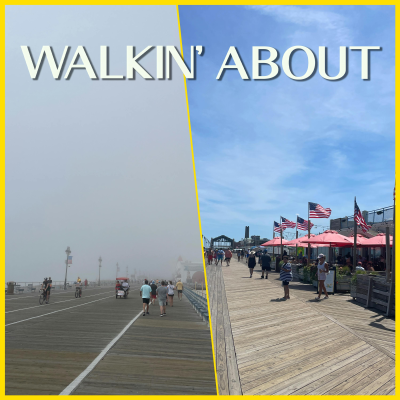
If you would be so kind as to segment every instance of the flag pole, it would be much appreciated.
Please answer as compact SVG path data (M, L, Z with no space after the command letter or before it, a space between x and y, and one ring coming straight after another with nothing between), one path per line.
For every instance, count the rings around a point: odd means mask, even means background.
M309 209L310 205L309 207L310 202L308 202L308 240L310 237L310 228L311 230L310 224ZM308 243L308 249L307 254L308 252L307 264L309 267L310 263L310 243Z
M296 215L296 239L298 239L298 215ZM298 255L297 248L298 246L296 241L296 245L295 249L296 253L296 259L298 263Z
M275 222L274 220L273 225L273 240L275 237L275 233L274 228L275 230L275 224L274 226ZM274 249L275 246L271 246L273 247L273 260L275 258Z
M281 243L280 248L281 250L280 249L281 261L283 258L283 251L282 236L283 232L282 231L282 218L280 215L280 222L281 234L280 243Z
M356 210L356 196L354 199L354 238L353 257L353 272L357 271L356 270L357 260L356 261L357 255L357 225L355 212Z

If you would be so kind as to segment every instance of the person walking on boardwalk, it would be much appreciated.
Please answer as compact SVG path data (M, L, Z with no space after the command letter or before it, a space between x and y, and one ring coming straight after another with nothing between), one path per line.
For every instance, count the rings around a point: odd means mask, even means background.
M329 267L328 263L325 262L325 255L321 253L318 257L317 271L318 279L319 295L315 298L317 301L321 300L322 290L324 291L325 295L324 299L328 299L329 297L325 286L325 282L327 274L329 274Z
M211 265L212 263L213 258L213 254L211 249L210 248L207 252L208 265Z
M143 303L143 316L146 316L144 315L149 314L149 305L151 294L152 289L151 288L148 284L148 280L146 279L145 278L145 282L142 286L140 290L140 296L142 297Z
M241 251L239 250L237 250L238 263L239 262L240 262Z
M178 297L180 301L182 300L183 284L180 280L179 280L176 285L176 289L178 290Z
M228 267L230 265L230 261L232 257L232 251L231 253L230 249L227 249L225 252L225 260L227 264Z
M291 265L288 261L288 256L284 254L283 259L283 264L280 270L280 279L282 283L284 290L284 295L283 299L286 300L286 299L290 299L289 292L289 282L292 281L292 270Z
M256 260L255 253L256 252L252 251L249 256L248 259L248 267L250 271L250 278L252 278L253 270L256 265Z
M166 304L168 289L167 289L165 281L162 281L160 286L157 289L157 293L160 309L160 317L162 317L166 315Z
M222 265L222 264L224 257L225 254L224 251L221 249L217 251L217 262L216 264L217 266L220 261L221 263L221 267Z
M216 266L218 262L217 258L217 255L218 249L214 249L213 254L213 256L214 260Z
M171 281L169 281L169 283L167 287L168 291L168 299L171 307L173 307L173 302L174 290L175 288Z
M154 306L155 302L156 298L157 298L157 294L156 289L157 291L157 284L156 286L154 279L151 283L150 288L151 286L151 302Z
M271 267L270 265L271 261L271 257L269 256L267 252L264 252L262 256L260 258L260 262L262 270L262 274L261 279L264 279L264 272L265 274L265 279L268 279L268 271L271 271Z

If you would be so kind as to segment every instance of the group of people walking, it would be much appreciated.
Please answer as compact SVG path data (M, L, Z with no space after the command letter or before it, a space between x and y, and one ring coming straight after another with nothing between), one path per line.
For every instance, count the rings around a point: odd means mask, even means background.
M232 251L229 249L224 250L222 249L208 249L205 253L205 257L208 261L208 265L210 265L214 262L216 266L220 263L221 266L223 262L224 260L229 267L232 256Z
M183 283L179 280L175 285L170 281L162 281L157 285L154 280L149 284L149 282L146 278L140 290L140 295L143 301L143 316L149 315L149 308L150 302L154 305L157 298L159 303L160 311L160 317L166 316L166 305L173 307L174 291L177 290L178 292L178 299L182 300L183 287Z
M258 263L261 267L261 279L268 279L268 274L271 269L271 257L266 250L257 252L249 250L249 252L239 248L236 252L239 261L246 256L246 261L250 274L250 278L252 278L254 269L257 264L257 256L258 258ZM329 265L326 261L326 256L322 253L318 255L317 269L318 287L318 296L314 299L320 302L323 291L325 295L324 300L329 298L325 285L325 281L329 272ZM284 252L282 259L282 263L280 269L280 278L284 291L284 295L282 300L286 300L290 299L289 288L289 283L293 278L291 265L288 256ZM206 252L208 263L210 266L214 261L217 266L219 261L223 262L224 258L228 266L233 254L230 249L227 250L209 249Z

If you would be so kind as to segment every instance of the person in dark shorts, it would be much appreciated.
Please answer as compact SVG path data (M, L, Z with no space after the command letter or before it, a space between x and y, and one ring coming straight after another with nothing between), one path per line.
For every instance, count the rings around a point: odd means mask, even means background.
M271 265L270 267L271 262L271 258L266 251L260 258L260 261L262 270L262 274L261 279L264 279L264 272L265 274L265 279L268 279L268 271L271 271Z
M256 265L256 260L255 253L253 250L249 255L247 264L250 271L250 278L252 278L253 270Z
M178 292L178 297L180 301L182 300L183 284L180 280L176 283L176 288Z
M168 289L167 289L165 281L162 281L160 286L157 288L157 292L160 309L160 317L166 316L166 302Z
M140 290L140 296L142 297L143 303L143 316L145 316L147 314L149 314L149 306L152 289L151 288L148 284L148 280L146 279L145 278L145 282L142 286Z
M290 299L289 292L289 283L292 279L292 270L291 265L288 261L288 256L284 255L283 258L283 264L280 270L280 279L282 283L284 290L284 297L281 299L284 300Z
M157 298L157 294L156 289L157 291L157 285L156 285L154 280L153 280L150 286L152 291L151 294L151 302L154 306L155 302L156 298Z
M175 286L172 283L172 281L169 281L169 284L167 285L168 293L168 302L171 307L173 307L173 299Z
M230 249L226 249L228 250L225 250L225 260L227 264L228 267L230 265L230 261L232 257L232 253ZM222 261L221 264L222 266Z

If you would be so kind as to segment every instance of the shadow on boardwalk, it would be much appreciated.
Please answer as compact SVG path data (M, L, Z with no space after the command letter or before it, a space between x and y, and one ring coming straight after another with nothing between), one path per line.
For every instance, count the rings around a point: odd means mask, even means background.
M224 318L229 320L232 335L233 353L239 377L240 389L243 394L284 395L339 395L394 394L395 385L394 322L375 311L361 307L344 295L336 295L325 301L315 302L315 289L310 286L299 283L291 284L290 293L291 299L286 301L276 301L284 295L277 273L271 273L268 280L259 279L259 273L255 270L252 279L241 279L247 272L247 266L232 259L230 267L208 267L207 274L210 302L212 297L219 296L218 291L223 285L226 297L228 317L222 315L220 307L213 307L211 311L214 337L217 343L217 359L224 360L223 351L230 347L222 345L222 338L216 334L215 330ZM218 377L224 367L221 362L217 366ZM225 367L228 374L227 379L229 383L229 368ZM225 394L232 394L226 387Z

